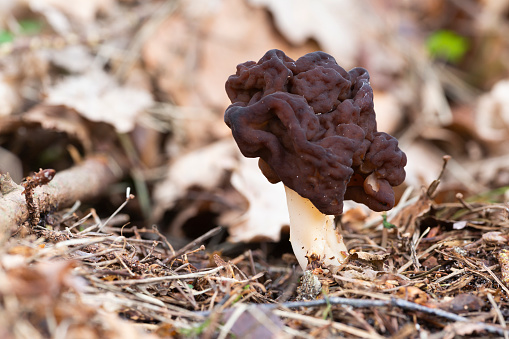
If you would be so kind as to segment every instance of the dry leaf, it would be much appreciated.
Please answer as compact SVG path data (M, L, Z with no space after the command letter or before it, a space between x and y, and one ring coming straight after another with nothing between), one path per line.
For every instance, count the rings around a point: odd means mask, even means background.
M94 121L101 121L109 123L115 127L118 132L125 133L132 130L136 122L138 115L153 104L151 95L148 91L140 89L119 86L115 81L113 77L100 70L93 70L83 75L67 77L56 85L48 90L47 97L45 101L47 104L58 105L64 105L75 110L88 119Z
M89 131L82 118L74 111L62 106L48 106L40 104L34 107L23 115L23 122L31 122L40 124L42 128L59 132L63 132L79 140L86 151L89 152L92 150L92 144Z
M426 191L422 190L418 200L413 204L407 206L400 211L390 222L395 225L401 229L403 233L408 233L412 234L417 226L417 220L423 216L428 213L432 205L432 201L427 194Z
M121 318L115 314L107 312L101 312L100 315L101 319L104 321L106 326L108 330L108 338L115 339L156 339L160 337L151 333L147 333L147 331L136 327L133 322L127 321ZM73 337L71 334L69 337ZM81 338L87 338L86 336Z
M208 0L191 0L181 3L182 9L168 18L146 42L142 51L143 59L150 73L154 75L160 88L170 96L178 105L185 106L215 108L222 114L229 103L223 86L229 75L234 73L237 64L250 60L257 60L268 50L274 48L282 49L291 57L298 57L314 50L314 45L296 46L291 45L273 30L269 15L263 9L250 7L246 1L226 0L214 2L212 6Z
M367 261L382 261L386 259L390 254L391 253L387 253L379 254L371 253L360 251L358 251L353 254L352 253L352 258L356 258Z
M94 61L94 58L86 47L82 45L72 45L61 49L48 51L51 62L56 65L72 73L80 73L84 72L91 66Z
M301 0L282 0L278 1L266 0L249 0L250 4L266 6L274 16L275 23L280 32L294 45L301 45L310 39L316 40L324 51L333 55L343 68L351 68L355 66L357 57L360 51L361 40L359 36L363 30L359 24L365 16L359 3L346 0L319 0L315 1Z
M20 183L22 179L23 175L22 164L21 160L14 154L6 149L0 147L0 173L9 173L12 178L15 182ZM0 191L3 191L4 187L0 187L1 189ZM1 197L1 192L0 195Z
M418 288L414 286L405 286L399 288L396 294L397 297L408 301L411 301L418 304L425 305L428 303L428 299L429 299L428 295L425 292Z
M175 204L177 200L185 196L190 188L194 187L206 191L212 191L218 187L226 171L231 171L237 162L238 150L232 138L227 138L174 159L169 166L166 179L156 187L154 194L155 205L154 212L155 217L159 218L166 209L171 209Z
M258 166L258 159L241 157L238 165L235 169L232 175L231 182L234 188L247 199L249 205L246 211L237 219L230 222L229 231L231 241L245 241L262 240L279 241L282 227L289 225L289 217L284 188L282 183L271 184L261 172Z
M486 332L486 325L481 322L454 322L444 327L443 332L451 334L448 336L444 336L444 338L464 337L464 339L467 335L471 336L474 332L480 334L472 337L482 338Z
M344 211L341 216L341 223L347 227L352 230L361 230L368 220L370 213L369 208L367 211L364 205L351 206L351 203L355 203L352 201L346 201Z
M438 307L444 310L458 314L478 311L485 305L484 301L480 298L470 293L461 293L454 297L453 299L446 302L441 302Z
M231 328L231 332L235 337L248 339L271 338L290 338L290 336L283 331L284 324L278 316L274 315L271 311L258 306L252 307L247 307L245 310L243 305L240 305L223 315L222 321L226 323L233 317L237 317L234 322ZM243 312L238 316L237 312Z
M72 288L81 289L83 286L83 281L79 278L70 274L75 265L73 261L61 261L41 262L32 266L26 266L24 259L21 255L15 255L5 259L11 262L7 266L12 267L7 270L7 277L0 282L0 293L4 295L13 293L20 298L26 297L28 298L45 296L51 298L55 297L61 293L65 288Z
M18 0L4 0L0 1L0 25L3 25L6 21L7 18L12 15L12 12L18 4Z
M418 187L427 186L436 179L436 178L441 171L443 164L443 154L439 153L436 149L430 147L427 143L420 141L414 141L411 145L407 145L404 148L408 161L405 168L407 175L405 182L407 186ZM426 166L423 166L423 159L425 159Z
M361 271L356 270L352 269L338 272L339 275L345 278L352 279L357 279L365 281L376 281L378 273L381 273L378 271L376 271L371 268L366 268Z
M504 234L501 232L496 231L492 231L490 232L484 233L482 236L482 240L486 243L492 245L507 245L509 241L509 236L508 234Z
M377 130L385 132L389 134L393 134L401 124L404 116L403 115L402 103L397 99L395 95L390 92L386 91L374 90L373 97L374 106L376 114L377 126Z
M502 281L507 285L509 282L509 252L507 249L503 249L499 252L498 256L498 260L501 267L501 269Z
M233 187L249 204L245 211L241 203L238 208L220 217L220 223L229 227L230 240L235 242L262 240L279 241L282 227L289 225L289 219L284 190L281 184L270 184L258 168L257 160L243 157L233 139L229 137L174 159L170 165L166 180L156 187L154 198L156 205L154 209L154 217L159 218L165 210L173 208L178 200L186 196L190 189L196 189L207 192L224 192L224 188L220 187L227 172L232 172L231 183Z
M0 117L4 116L9 115L18 109L21 104L21 99L13 81L9 81L4 74L0 73Z
M107 12L113 9L115 3L114 0L76 0L72 1L60 0L25 0L29 5L32 10L43 13L47 16L55 17L55 12L62 12L69 16L73 20L77 20L83 24L88 24L92 23L99 12Z
M490 92L480 97L475 115L476 124L478 133L483 139L495 142L507 140L509 125L509 80L502 80L495 84Z

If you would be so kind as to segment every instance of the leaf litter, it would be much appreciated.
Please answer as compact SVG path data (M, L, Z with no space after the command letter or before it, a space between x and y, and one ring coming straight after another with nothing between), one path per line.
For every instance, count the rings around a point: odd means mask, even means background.
M328 336L340 333L347 336L367 338L390 335L416 336L417 332L427 331L435 337L481 333L504 335L504 325L498 315L507 303L509 271L506 234L508 207L504 204L477 201L437 204L426 193L391 218L393 222L400 213L418 216L410 222L415 228L413 235L400 232L408 227L384 228L381 222L345 235L351 251L347 264L337 275L315 273L299 282L302 272L285 265L267 263L258 251L248 250L233 258L208 250L204 243L219 230L214 230L177 251L156 228L116 227L95 218L93 212L79 220L76 215L66 210L55 213L52 228L35 227L28 236L5 239L0 256L2 275L0 287L3 319L12 319L2 327L6 334L16 337L20 333L30 333L40 338L57 335L103 337L123 326L134 327L129 337L136 338L148 332L155 336L226 336L228 332L240 336L293 337ZM109 312L118 313L123 320L103 316ZM343 228L355 227L354 222L345 222ZM457 322L468 322L468 326L458 327ZM381 246L385 234L387 246ZM454 227L464 221L463 227Z
M351 11L364 13L359 30L344 29L321 5L307 5L305 12L316 10L324 25L306 22L301 31L292 28L302 11L292 13L266 1L182 2L90 1L70 6L67 1L7 2L0 16L11 43L0 43L1 66L0 71L0 200L1 221L32 214L39 225L16 227L11 237L10 224L5 227L0 246L0 336L7 338L57 338L260 337L452 338L456 336L509 337L506 327L509 276L506 136L508 115L504 108L507 83L503 54L506 49L503 9L493 4L425 3L409 8L377 1L373 8L388 17L403 15L402 26L395 29L359 3ZM385 215L374 214L356 205L337 219L351 253L343 268L333 276L326 271L302 272L292 254L285 253L286 211L273 186L266 188L254 178L252 162L241 157L232 144L221 118L227 100L222 85L235 65L276 46L294 57L319 48L370 69L376 98L383 98L376 111L387 128L400 134L401 143L413 151L407 187L402 188L398 205ZM457 51L452 60L447 53L447 41L434 45L434 57L447 60L431 62L411 43L397 40L413 31L440 33L454 28L477 44L460 20L468 20L482 34L490 33L493 38L477 50ZM16 183L46 163L57 169L56 181L36 188L30 205L20 205L22 187ZM99 193L74 193L91 185L110 187L109 200L80 201L82 197ZM85 180L58 181L58 175L85 163ZM30 37L15 19L28 13L39 33ZM334 44L337 34L349 35L341 41L353 49L346 49ZM210 213L216 220L203 226L199 215ZM88 168L88 157L97 153L107 153ZM107 170L111 172L104 184L92 182ZM444 12L460 13L445 25ZM65 197L49 201L58 189L66 191ZM136 197L124 191L127 185L135 187ZM452 154L444 172L443 154ZM209 225L224 224L231 242L225 242L225 228ZM129 173L130 183L120 182L123 173ZM259 246L240 242L254 240L262 241ZM469 78L459 70L478 72ZM188 234L185 242L174 234ZM442 164L442 175L432 183ZM344 9L339 1L333 11Z

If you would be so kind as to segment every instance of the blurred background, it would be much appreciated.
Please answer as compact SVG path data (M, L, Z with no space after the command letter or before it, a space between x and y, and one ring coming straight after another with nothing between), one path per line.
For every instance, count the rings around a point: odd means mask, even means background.
M220 236L233 242L276 242L287 237L288 216L282 186L269 184L259 171L256 159L246 159L241 156L223 120L224 111L229 103L223 87L228 76L235 73L237 64L250 60L258 61L268 49L278 48L294 59L319 49L331 54L343 68L364 67L370 72L379 129L397 137L408 158L406 183L397 189L399 197L410 186L416 196L439 175L444 154L452 155L440 187L439 202L454 201L456 193L505 201L505 187L509 185L508 135L509 131L509 2L500 0L367 1L319 0L1 0L0 5L0 173L8 172L16 182L40 168L68 169L89 155L105 153L117 160L124 178L103 196L83 203L75 218L94 208L101 218L107 218L125 199L125 188L131 186L136 196L113 222L120 226L128 224L141 229L155 225L172 239L196 237L220 224L227 229ZM357 218L369 218L369 211L352 205Z

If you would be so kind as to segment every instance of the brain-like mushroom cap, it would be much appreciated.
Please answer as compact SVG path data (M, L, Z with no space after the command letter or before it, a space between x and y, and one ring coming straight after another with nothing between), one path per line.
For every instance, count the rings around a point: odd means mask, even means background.
M232 103L225 112L225 122L229 126L242 153L247 157L260 157L259 165L265 176L273 183L280 181L311 201L321 212L331 215L341 214L343 209L343 199L350 199L364 204L376 211L388 210L394 206L394 193L392 187L401 184L405 177L406 156L398 147L398 141L387 133L377 132L372 91L367 70L360 68L355 68L347 72L337 64L333 57L323 52L309 53L295 61L278 50L269 50L258 63L251 61L238 65L236 74L229 77L226 83L226 91Z

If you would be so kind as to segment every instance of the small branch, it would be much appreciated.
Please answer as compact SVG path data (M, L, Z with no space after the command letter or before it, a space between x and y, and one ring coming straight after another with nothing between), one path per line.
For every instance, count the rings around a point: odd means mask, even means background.
M484 268L500 286L506 293L509 297L509 290L505 285L493 272L489 267L484 264Z
M223 228L219 226L212 229L206 233L199 237L194 240L175 252L172 256L163 260L164 265L165 264L169 262L170 262L179 256L187 252L192 249L201 244L206 240L218 234Z
M54 179L46 185L42 187L38 187L34 189L34 198L37 202L37 206L40 213L42 213L74 204L77 200L84 200L98 196L107 189L109 185L117 181L119 176L115 175L111 168L111 164L105 156L96 156L88 159L78 165L64 171L56 173ZM10 183L15 185L14 189L4 195L0 195L0 232L4 233L12 230L28 219L29 213L25 200L22 194L24 188L20 185L16 185L11 181ZM0 185L6 185L5 181L7 177L1 176Z
M494 299L493 295L490 293L487 294L488 299L492 306L492 309L495 310L495 314L496 313L500 323L503 328L507 328L506 325L505 319L504 318L499 307ZM509 331L504 331L504 337L505 339L509 339Z
M138 279L118 280L109 282L108 285L139 285L159 283L172 280L185 279L193 279L216 273L225 268L222 266L221 266L205 271L201 271L193 273L188 274L167 276L146 278L142 279Z
M377 338L384 338L377 333L372 333L361 329L337 322L322 319L297 313L290 312L278 310L274 310L273 313L281 317L298 320L309 324L313 326L325 327L330 326L336 330L344 332L350 334L354 335L360 338L370 339Z

